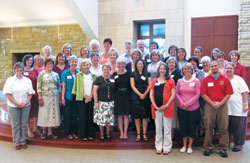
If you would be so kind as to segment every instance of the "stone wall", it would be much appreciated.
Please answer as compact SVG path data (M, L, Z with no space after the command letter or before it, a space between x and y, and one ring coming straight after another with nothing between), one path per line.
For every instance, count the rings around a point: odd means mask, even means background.
M98 37L101 44L102 44L104 38L109 37L114 41L113 47L117 48L120 54L125 52L124 46L125 40L130 40L135 42L137 34L134 26L134 21L160 19L164 19L166 24L166 49L171 44L175 44L179 46L183 46L183 41L184 33L183 35L184 27L184 19L183 15L184 7L184 0L99 0L99 37ZM101 51L104 49L101 45Z
M238 37L238 49L241 55L241 57L240 62L246 66L250 66L250 0L242 0L241 2L241 6L239 18L239 25L238 32L239 30Z
M69 42L72 47L72 54L79 56L80 54L80 49L82 45L88 45L89 41L78 24L72 24L68 25L60 25L59 28L60 34L58 38L58 26L44 26L22 27L14 27L11 32L11 28L0 28L0 90L2 89L4 84L5 80L13 74L12 69L14 62L14 58L13 53L25 53L40 52L42 55L42 48L46 45L50 45L52 48L52 55L56 56L58 52L62 52L62 47L64 43ZM12 32L12 37L11 35Z

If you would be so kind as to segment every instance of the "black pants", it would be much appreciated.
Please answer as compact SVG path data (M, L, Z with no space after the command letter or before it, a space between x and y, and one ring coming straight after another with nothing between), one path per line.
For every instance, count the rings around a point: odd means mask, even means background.
M74 99L71 101L70 101L66 99L65 100L65 106L63 106L64 122L64 132L65 136L67 136L71 134L77 134L77 112L75 99Z
M93 114L94 104L93 99L91 102L85 103L84 100L82 101L77 101L77 107L79 114L79 120L80 134L80 138L85 138L92 137L92 139L94 135L94 131Z

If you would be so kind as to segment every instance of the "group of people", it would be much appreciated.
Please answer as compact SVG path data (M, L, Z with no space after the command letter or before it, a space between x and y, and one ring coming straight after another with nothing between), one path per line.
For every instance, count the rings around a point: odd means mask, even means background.
M112 41L109 37L103 40L104 52L100 53L100 43L96 40L91 40L89 44L90 49L84 45L80 50L80 57L71 54L72 48L69 43L64 44L62 50L56 57L52 56L51 47L47 45L43 49L44 56L40 55L24 55L23 63L19 62L14 65L14 76L8 78L2 90L8 99L8 107L11 120L13 140L16 149L27 148L26 139L26 132L29 137L34 137L34 133L38 134L42 140L49 139L57 139L57 135L53 133L53 128L60 126L61 120L63 118L65 137L70 140L77 139L84 141L92 141L95 137L95 124L99 125L100 141L111 141L111 126L118 125L120 133L119 141L128 141L128 127L132 120L136 126L136 142L149 141L147 133L149 120L154 118L155 130L155 142L156 154L162 154L167 155L172 149L172 139L176 134L175 129L179 128L183 142L183 146L180 150L181 154L187 151L190 155L193 151L192 145L198 134L205 134L204 145L204 155L209 156L214 148L212 141L212 136L215 128L219 130L219 149L221 157L227 157L227 151L233 134L234 142L233 152L241 151L245 142L248 110L247 96L249 91L246 82L246 68L239 63L240 55L238 51L232 50L229 54L230 61L225 60L225 53L217 48L213 49L210 57L202 55L202 46L195 47L193 56L188 59L185 48L179 48L175 45L171 45L168 50L169 55L167 57L159 52L157 42L151 42L149 53L145 49L144 40L138 40L136 48L132 49L133 45L131 41L125 41L125 54L119 55L116 49L112 47ZM31 117L34 121L34 126L32 131L29 123ZM38 126L43 129L41 134Z

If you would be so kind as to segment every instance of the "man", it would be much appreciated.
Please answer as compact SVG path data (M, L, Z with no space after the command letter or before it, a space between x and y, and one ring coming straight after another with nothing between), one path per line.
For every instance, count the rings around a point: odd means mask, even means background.
M202 83L201 92L202 97L206 102L204 110L205 110L205 115L204 120L206 133L205 134L205 138L203 146L205 149L204 154L205 156L209 156L212 152L214 146L212 142L212 132L214 128L216 120L217 118L217 125L219 129L220 136L219 137L219 150L221 157L228 157L227 152L229 140L227 128L228 128L228 108L226 102L230 97L231 94L233 94L233 90L230 81L225 77L219 73L219 71L218 62L214 60L210 62L211 73L210 75L203 79Z
M123 57L127 58L126 59L127 64L128 63L132 61L131 54L133 44L132 41L128 40L126 41L125 42L125 54L124 52Z
M145 56L149 53L145 51L145 44L143 40L137 40L137 48L141 50L142 54L142 57L144 60Z

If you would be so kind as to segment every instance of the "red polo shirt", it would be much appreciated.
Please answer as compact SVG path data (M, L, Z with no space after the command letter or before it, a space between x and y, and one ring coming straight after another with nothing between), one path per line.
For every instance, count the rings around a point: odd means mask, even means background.
M225 96L233 94L233 90L229 79L224 76L220 74L220 75L216 81L212 75L211 73L210 75L205 78L202 80L201 93L202 95L205 94L213 101L217 101L218 102L222 101Z

